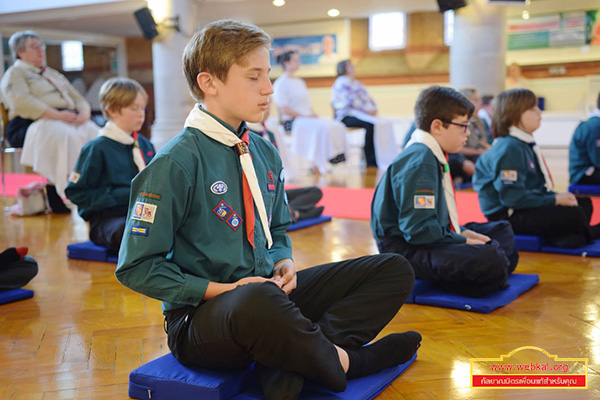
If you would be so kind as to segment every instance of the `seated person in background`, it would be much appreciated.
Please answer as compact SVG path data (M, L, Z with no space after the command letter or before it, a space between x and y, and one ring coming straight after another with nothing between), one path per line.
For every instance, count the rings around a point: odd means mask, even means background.
M555 246L569 248L578 248L600 237L600 226L589 227L593 207L590 199L586 197L576 197L570 193L556 193L552 190L554 185L549 171L541 153L535 142L533 134L540 126L541 114L535 94L528 89L516 88L501 93L494 100L492 123L492 130L496 138L490 150L480 157L476 164L476 171L473 182L474 189L478 192L481 210L490 221L506 220L510 222L515 233L523 235L539 235Z
M484 122L487 140L490 146L493 141L493 137L491 133L491 127L492 123L491 121L492 111L492 107L493 95L485 95L481 97L481 107L477 114L480 119Z
M569 162L570 184L600 185L600 93L597 100L597 107L591 117L586 121L579 124L572 137L569 148Z
M103 113L108 122L100 131L100 136L85 145L70 178L66 191L68 197L78 208L80 216L85 220L90 222L90 239L96 244L118 252L125 227L128 209L131 181L146 165L154 156L154 146L144 137L137 134L145 119L145 109L148 97L145 91L139 83L127 78L112 78L104 83L100 91L100 100ZM152 193L146 193L147 196L157 196Z
M456 153L448 154L448 162L451 175L455 183L459 184L460 183L470 182L475 170L475 163L465 158L462 154ZM403 141L403 149L405 149L412 138L413 132L417 129L414 121L413 121Z
M317 130L321 134L329 137L330 155L334 155L329 161L333 164L345 161L346 135L346 129L344 125L337 121L327 118L320 118L311 107L309 93L305 82L300 78L294 76L301 64L298 52L288 51L278 56L277 61L282 65L284 72L273 84L273 99L280 112L280 118L286 132L291 132L292 136L301 135L303 130Z
M38 274L38 264L33 258L26 256L28 249L27 247L21 247L17 248L11 247L0 253L0 292L10 290L21 288L31 281Z
M469 121L469 128L470 134L464 147L459 153L474 163L479 156L487 151L490 147L485 126L485 122L479 118L478 113L481 108L482 101L477 89L471 87L460 89L459 92L466 97L473 103L475 110Z
M39 35L31 30L14 33L9 40L11 52L16 61L6 72L1 81L1 88L9 110L9 122L6 127L7 139L12 146L23 147L21 164L33 167L34 171L48 178L47 194L52 211L58 213L69 213L70 211L61 200L67 183L67 178L75 163L83 145L98 135L98 126L90 121L90 106L81 94L77 92L65 77L57 71L44 65L45 59L45 47Z
M331 103L335 113L335 118L348 127L364 128L366 130L364 150L367 167L380 167L384 169L391 163L398 153L391 121L380 117L376 117L378 109L374 101L367 92L363 84L355 79L355 68L349 59L337 63L337 78L332 87Z
M480 224L471 222L464 227L459 226L456 204L447 159L447 153L457 153L465 143L469 134L468 122L475 108L470 101L451 88L433 86L421 92L415 106L416 130L406 148L392 163L377 186L372 204L371 229L381 253L397 253L406 257L414 268L416 278L428 281L447 291L473 297L479 297L506 287L508 278L518 263L518 254L510 224L504 221Z
M315 206L321 199L323 194L320 188L314 187L308 187L292 189L286 189L285 191L291 219L292 223L307 219L316 218L320 216L325 208L321 206L317 207ZM253 132L261 136L272 144L275 148L279 150L274 133L267 129L266 123L270 114L270 108L267 108L264 113L263 119L261 123L248 123L248 128ZM271 172L268 177L269 181L276 179Z
M371 374L379 370L408 361L416 352L422 337L416 332L389 335L367 347L362 346L371 341L396 314L412 290L414 277L408 262L400 256L387 254L359 258L296 271L289 237L284 233L291 222L285 201L281 159L272 145L248 130L245 121L260 122L272 91L269 60L270 36L255 26L231 20L222 20L208 24L190 40L183 54L184 75L197 103L186 120L185 128L166 144L152 162L132 182L130 212L115 276L125 285L148 296L162 300L169 346L173 356L185 366L221 370L238 370L247 368L256 360L255 369L267 399L297 399L306 378L333 391L344 391L346 380ZM137 219L136 203L148 211L148 218ZM270 170L277 178L272 186L268 186ZM159 198L147 197L147 193L160 194Z

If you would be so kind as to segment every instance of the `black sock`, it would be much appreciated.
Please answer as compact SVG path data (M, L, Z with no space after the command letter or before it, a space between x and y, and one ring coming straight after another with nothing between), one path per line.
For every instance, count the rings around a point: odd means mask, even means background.
M48 199L49 205L53 213L57 213L61 214L66 213L70 213L71 211L64 203L58 194L54 185L46 184L46 191Z
M257 362L255 366L255 371L258 377L264 393L267 400L296 400L299 396L303 386L304 380L303 376L297 373L285 371L278 369L267 367Z
M598 224L590 226L590 230L592 238L592 239L596 239L600 238L600 224Z
M21 258L16 249L16 248L12 247L7 249L4 252L0 253L0 267L4 267L9 265L18 260Z
M367 376L377 372L383 369L392 367L406 362L410 360L419 348L422 337L419 333L413 331L409 331L404 333L391 334L385 337L369 346L362 347L354 350L347 350L349 358L349 368L346 374L348 379L354 379Z

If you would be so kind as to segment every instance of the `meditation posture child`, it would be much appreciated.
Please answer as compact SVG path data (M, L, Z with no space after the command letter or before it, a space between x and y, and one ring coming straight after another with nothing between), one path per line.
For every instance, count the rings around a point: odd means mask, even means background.
M98 245L105 246L114 251L118 251L121 243L128 209L131 181L146 165L154 156L154 148L146 138L137 134L145 119L145 109L148 97L142 86L136 81L126 78L112 78L104 83L100 91L100 100L103 114L108 121L105 127L101 129L100 136L86 144L82 150L74 170L71 174L66 191L68 198L77 205L80 216L85 220L90 222L90 239Z
M515 233L523 235L539 235L555 246L569 248L578 248L600 236L600 226L589 227L593 207L590 199L586 197L576 197L570 193L557 193L553 191L554 186L550 172L532 134L539 128L541 121L541 112L537 105L537 99L534 93L525 88L517 88L503 92L493 100L492 131L496 139L490 150L480 157L476 164L476 171L473 186L478 193L481 210L490 221L506 220L510 222Z
M587 121L581 123L576 129L571 140L569 151L569 162L570 184L600 185L600 93L597 100L597 107L593 112Z
M185 122L185 127L161 149L150 165L133 180L130 208L116 275L123 284L146 295L162 300L169 348L177 359L186 366L226 370L244 369L256 360L256 371L268 399L292 399L297 397L305 378L334 391L344 391L347 379L364 376L411 359L422 338L415 332L388 335L370 346L365 347L395 315L410 293L414 277L409 264L404 258L394 255L369 256L296 271L290 241L285 232L290 223L290 215L284 200L284 174L278 152L268 141L248 131L246 121L261 122L273 90L268 74L270 69L269 54L271 38L258 27L231 20L209 23L190 40L183 54L184 73L194 99L203 103L194 107Z
M416 277L433 283L445 290L473 297L478 297L506 287L508 277L516 267L518 260L513 233L508 223L500 222L480 224L471 222L464 227L459 225L452 180L447 159L447 153L457 153L465 144L469 133L468 124L475 107L467 98L450 88L434 86L422 91L415 106L416 129L406 148L394 161L387 170L376 189L372 205L371 229L381 253L398 253L406 257L414 268Z

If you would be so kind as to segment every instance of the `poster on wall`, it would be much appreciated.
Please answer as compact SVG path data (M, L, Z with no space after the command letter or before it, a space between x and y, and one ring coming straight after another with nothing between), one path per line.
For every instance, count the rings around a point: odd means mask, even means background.
M586 40L589 45L600 46L600 10L595 10L593 11L587 11L587 38Z
M323 35L299 36L295 37L275 38L273 41L273 50L271 54L271 64L274 65L277 63L277 57L282 54L288 51L295 51L299 53L301 64L306 65L315 65L336 64L341 58L338 52L337 35L333 34L325 34Z
M512 18L507 21L508 50L520 50L571 46L600 45L600 11L596 10L589 11L579 11L533 16L526 20L521 18Z

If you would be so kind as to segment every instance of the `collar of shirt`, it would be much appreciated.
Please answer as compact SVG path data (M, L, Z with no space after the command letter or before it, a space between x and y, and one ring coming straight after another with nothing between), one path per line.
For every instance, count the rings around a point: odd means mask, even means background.
M247 129L247 125L245 121L242 121L240 125L236 131L233 127L233 126L225 122L217 116L213 114L208 111L201 105L199 105L199 109L212 117L222 125L233 133L237 135L240 138Z
M112 121L108 121L106 125L100 131L99 136L103 136L125 145L131 145L134 143L134 139L131 134L126 132L120 128Z

